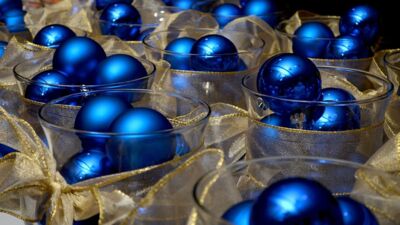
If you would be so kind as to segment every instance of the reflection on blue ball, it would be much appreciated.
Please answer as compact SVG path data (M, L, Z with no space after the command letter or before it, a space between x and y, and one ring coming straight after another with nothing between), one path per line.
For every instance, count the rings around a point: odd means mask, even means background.
M353 8L348 11L342 16L340 20L339 27L341 35L349 35L360 38L366 42L366 43L371 44L376 40L379 34L379 21L378 14L377 10L370 6L366 5L361 5Z
M245 4L244 8L243 9L243 14L247 16L255 16L259 17L269 24L270 26L274 27L277 25L278 21L277 14L278 8L276 0L248 0Z
M129 102L123 101L125 99L114 96L91 96L85 103L81 108L78 113L75 119L75 123L74 128L80 130L84 131L101 132L109 132L112 124L115 119L120 115L127 110L132 108ZM92 134L86 133L84 134L79 134L81 139L83 148L103 147L108 137L104 135L98 134Z
M97 10L101 10L103 9L109 5L116 3L122 2L125 3L130 4L134 1L132 0L96 0L96 8Z
M40 73L36 75L32 78L32 82L26 88L25 97L34 101L46 103L50 101L73 93L73 91L71 88L59 86L60 85L70 85L73 83L63 73L55 70L48 70Z
M181 70L191 70L190 61L190 54L192 47L196 41L195 39L187 37L182 37L176 39L172 41L167 45L165 49L168 53L167 52L164 56L164 60L168 61L170 64L172 69Z
M323 58L329 43L333 38L334 40L334 35L330 28L326 25L322 23L318 22L310 22L302 24L295 32L293 39L293 52L300 55L304 57L317 58Z
M101 14L100 19L100 25L102 34L107 35L113 35L117 36L123 40L136 40L140 33L140 24L142 23L140 14L136 8L130 4L122 2L118 2L120 3L115 3L110 5L105 8Z
M8 43L9 42L1 41L0 42L0 59L4 56Z
M251 216L251 225L278 224L282 225L305 224L343 225L339 205L328 189L327 189L319 183L315 181L302 178L288 178L275 183L266 188L256 200L252 209Z
M139 34L139 36L137 38L138 41L142 41L144 40L146 36L150 35L155 29L156 28L149 28L144 30Z
M356 37L350 36L345 36L340 36L335 39L330 43L328 47L327 58L338 59L357 59L370 57L372 54L371 50L368 48L362 40Z
M166 117L154 110L149 108L136 108L126 111L117 118L115 120L112 124L110 131L114 133L120 133L121 135L112 138L107 145L107 153L117 167L119 171L126 171L138 169L163 163L172 159L175 155L176 147L175 134L163 131L172 129L173 127Z
M21 9L13 9L6 11L3 15L3 20L9 32L12 33L22 32L26 30L24 19L26 12Z
M220 72L237 71L239 66L239 59L238 52L234 44L227 38L223 36L215 34L204 36L195 42L191 50L191 65L193 70L200 71L209 71Z
M43 28L38 32L33 40L33 43L51 48L55 48L59 47L59 45L68 39L76 36L76 34L69 28L63 25L55 24L51 25L49 25Z
M278 113L285 114L289 114L297 110L308 107L308 103L292 102L284 99L312 101L318 100L321 92L321 79L319 71L312 61L304 57L299 56L295 54L283 53L272 57L265 62L259 71L257 79L257 86L259 93L273 97L265 97L264 101L268 103L271 110Z
M66 164L64 164L60 171L61 174L64 178L68 184L74 184L85 180L94 178L110 174L112 171L112 167L111 162L106 156L102 149L89 149L77 154L70 159Z
M223 214L222 218L230 223L230 224L235 225L250 225L250 216L252 207L255 201L249 200L246 201L243 201L236 204L231 207Z
M223 3L225 4L221 4L214 8L212 12L213 15L217 21L220 27L221 28L222 28L227 24L233 20L241 16L241 10L237 5L229 3Z
M91 39L86 37L74 37L67 40L59 46L56 50L54 54L53 61L53 68L57 70L61 71L67 74L69 78L77 84L86 84L90 81L97 66L100 62L106 58L106 54L103 49L98 43Z
M16 150L6 145L0 143L0 158L1 158L8 154L13 152L17 152Z
M379 224L376 218L369 209L362 204L348 197L342 196L344 197L338 197L337 199L342 213L344 225L377 225Z

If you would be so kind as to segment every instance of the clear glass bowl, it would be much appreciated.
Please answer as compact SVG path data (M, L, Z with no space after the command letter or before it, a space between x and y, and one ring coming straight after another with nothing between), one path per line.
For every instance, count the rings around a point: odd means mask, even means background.
M400 49L396 49L396 50L386 52L386 53L384 56L384 63L387 77L388 75L389 80L395 84L395 89L397 90L400 83Z
M257 158L271 156L306 155L345 159L351 161L364 162L382 145L384 136L383 127L384 117L393 89L392 83L386 79L364 71L347 68L320 66L318 68L321 74L322 88L330 87L343 89L352 94L357 100L339 102L325 101L311 101L287 99L265 95L258 92L257 85L257 75L246 76L242 81L242 85L251 122L247 133L248 157ZM347 128L336 130L327 130L323 131L313 130L308 126L314 109L327 109L334 111L348 110L359 123L359 128ZM274 113L274 107L291 105L298 106L299 110L284 118L292 125L287 127L269 125L260 122L261 119ZM344 118L354 120L350 116Z
M399 177L370 167L355 163L340 160L325 158L292 156L294 157L272 157L240 162L210 172L202 177L195 186L193 193L196 206L197 215L196 225L231 225L228 221L221 219L224 212L235 204L244 200L255 199L266 188L273 183L279 180L292 177L299 177L311 179L318 181L330 190L334 196L350 196L370 208L378 219L381 225L387 225L396 223L387 219L384 214L389 215L393 218L398 218L400 204L389 197L376 193L374 188L383 188L381 193L387 192L392 184L397 188L400 183Z
M394 136L400 132L400 116L399 112L400 108L399 86L400 82L400 49L395 50L387 51L384 57L384 67L385 73L390 81L394 83L394 86L396 94L394 95L386 113L385 130L388 137L390 138Z

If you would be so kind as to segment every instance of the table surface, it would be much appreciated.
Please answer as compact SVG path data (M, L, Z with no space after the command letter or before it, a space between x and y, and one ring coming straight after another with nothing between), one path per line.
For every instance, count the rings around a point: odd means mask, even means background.
M23 224L25 223L20 220L14 217L10 216L6 214L0 213L0 225L25 225Z

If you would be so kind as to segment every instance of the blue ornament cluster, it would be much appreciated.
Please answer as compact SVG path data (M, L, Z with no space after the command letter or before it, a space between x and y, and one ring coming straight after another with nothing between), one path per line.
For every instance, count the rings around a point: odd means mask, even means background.
M350 93L345 90L338 88L322 88L320 74L317 68L312 61L305 57L290 53L282 53L268 59L262 66L259 71L257 78L257 86L258 92L264 95L263 100L274 113L263 118L261 122L273 126L304 129L322 131L340 131L356 129L360 128L361 115L360 108L356 102L356 98ZM303 115L303 120L295 120L298 114ZM267 135L274 135L273 130Z
M304 224L344 225L378 224L376 219L369 209L362 204L349 197L341 197L335 198L329 190L317 181L298 177L293 177L280 180L265 188L257 198L253 200L246 200L235 205L230 208L223 214L222 218L234 225L261 225L268 224L281 225Z
M14 33L21 32L26 30L24 19L25 13L27 12L23 11L23 7L22 0L0 0L0 22L3 22L6 26L9 32Z
M377 39L379 32L379 23L377 11L372 7L365 5L361 5L352 8L343 15L341 17L339 24L340 35L336 38L328 26L320 22L307 22L302 24L295 32L292 38L293 45L292 48L293 52L305 57L316 58L339 59L357 59L371 57L372 55L371 47Z

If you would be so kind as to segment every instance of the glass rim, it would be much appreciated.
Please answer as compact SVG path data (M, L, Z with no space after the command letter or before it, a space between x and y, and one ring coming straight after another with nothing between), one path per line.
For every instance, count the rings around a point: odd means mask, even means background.
M197 192L199 191L201 185L212 177L219 174L223 174L227 172L231 171L236 168L240 168L259 163L267 164L269 162L275 163L294 162L299 162L308 163L317 162L323 165L332 165L344 167L348 168L361 169L365 169L369 171L373 171L377 173L382 174L391 175L387 172L383 170L375 168L371 166L350 161L346 160L325 157L309 156L303 156L300 155L296 156L276 156L253 159L245 161L239 161L229 165L216 169L214 169L202 175L196 182L193 189L192 193L192 197L195 203L195 208L201 211L211 218L216 219L220 222L222 222L227 225L233 225L228 221L227 221L210 210L205 205L201 203L200 197Z
M73 132L79 134L93 135L100 136L138 136L172 134L182 133L182 132L193 128L206 123L211 114L211 109L209 105L205 102L199 99L182 95L176 93L164 91L157 91L149 89L114 89L106 90L102 90L90 91L71 94L51 101L42 105L39 110L38 115L39 120L41 124L46 124L46 126L69 132ZM128 94L130 93L166 95L175 98L182 99L186 101L201 107L206 111L205 115L196 121L192 124L176 128L167 129L154 132L140 133L126 133L104 132L97 132L64 127L64 126L57 125L46 119L43 115L45 109L52 106L57 105L57 102L64 101L71 98L79 96L88 96L92 94L100 93L104 93L117 92L117 94Z
M385 64L392 68L393 69L400 71L400 65L395 65L393 61L388 58L392 56L395 54L400 54L400 49L396 49L390 52L386 52L384 55L383 59Z
M19 63L14 66L12 70L15 77L17 81L26 83L27 84L34 84L38 85L51 87L56 88L72 88L89 89L94 88L92 89L110 87L122 85L128 85L132 83L138 82L143 80L147 80L155 76L156 68L155 64L150 61L149 60L133 56L131 56L138 60L142 63L144 62L148 65L149 65L151 69L148 73L146 69L147 75L145 76L137 79L126 81L108 84L99 84L101 85L92 84L88 85L82 84L64 85L66 84L61 85L49 84L45 82L35 81L32 80L21 74L17 71L18 68L27 64L32 63L32 61L26 61ZM49 58L47 57L41 57L37 58L34 58L39 60L44 59L44 60ZM40 72L43 72L47 70L45 70L44 70ZM49 69L48 70L53 70L51 69L53 68ZM39 71L37 74L40 73ZM119 54L121 53L116 53ZM112 54L115 55L117 54Z
M374 102L380 100L388 98L392 94L394 90L394 86L392 82L388 80L367 71L344 67L328 66L317 66L318 70L322 69L339 71L344 70L352 72L360 73L361 74L356 76L358 76L369 77L371 77L376 80L379 80L382 85L387 87L387 90L383 93L373 97L365 99L354 100L334 102L335 101L330 101L312 100L314 101L307 100L287 99L289 98L279 97L273 96L260 93L256 90L254 90L248 86L247 81L252 78L259 75L258 74L248 75L242 78L241 86L245 91L250 93L255 96L265 98L287 102L295 103L310 104L322 105L331 106L342 106L358 104L366 104Z
M200 54L186 53L178 53L160 48L149 43L151 37L153 37L163 33L180 32L185 31L195 30L196 32L200 31L209 32L212 34L218 34L218 32L223 32L226 30L208 28L192 28L186 29L172 28L172 29L153 32L152 33L145 36L142 42L145 48L146 49L153 50L151 51L155 50L158 52L169 55L184 56L190 57L193 56L201 56ZM232 53L216 54L208 57L211 58L216 57L227 56L238 55L238 56L242 55L253 54L252 51L239 51L236 53ZM258 36L254 35L244 32L231 30L227 30L228 31L238 33L242 33L255 38L259 40L261 44L262 45L256 48L258 49L263 49L265 46L265 41L261 38ZM233 42L231 41L234 44Z

